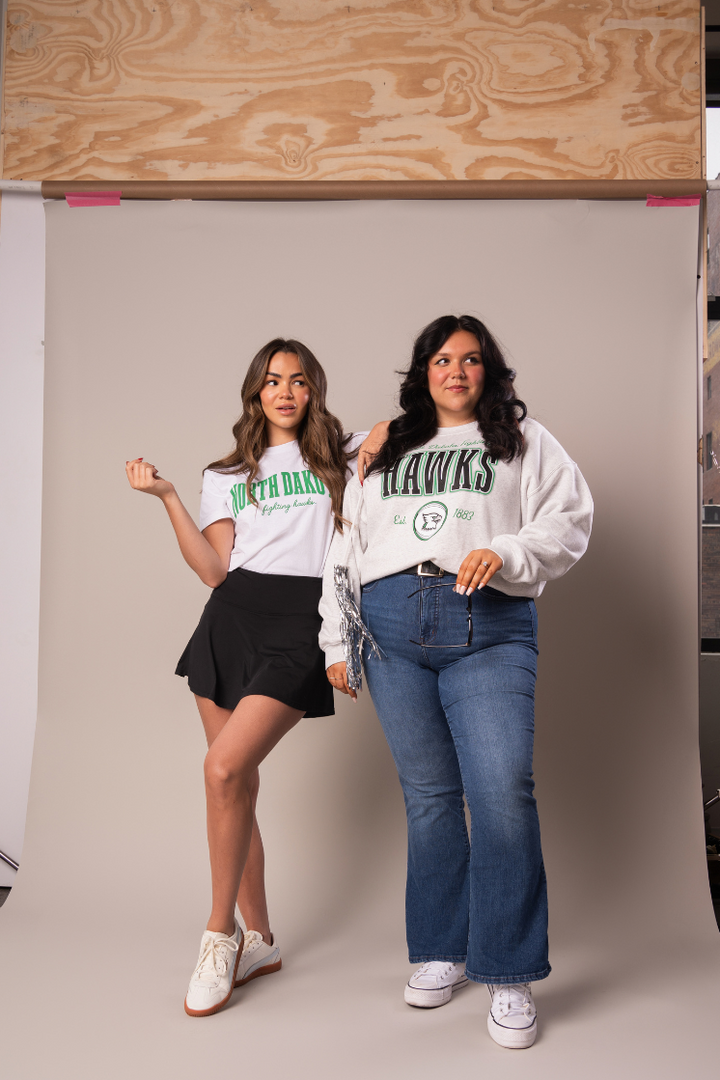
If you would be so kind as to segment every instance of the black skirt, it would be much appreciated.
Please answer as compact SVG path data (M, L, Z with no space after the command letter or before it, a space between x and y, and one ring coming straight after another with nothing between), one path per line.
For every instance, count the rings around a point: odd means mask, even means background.
M319 578L259 574L237 567L212 593L196 629L177 665L176 675L187 676L189 687L194 694L211 699L220 707L233 710L244 696L259 694L273 698L312 717L334 715L333 691L325 675L325 658L317 643L321 621L318 611L323 582Z

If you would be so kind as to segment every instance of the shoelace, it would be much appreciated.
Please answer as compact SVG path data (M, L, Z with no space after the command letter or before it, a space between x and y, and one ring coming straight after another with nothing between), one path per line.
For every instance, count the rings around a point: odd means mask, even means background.
M196 979L203 983L213 983L227 972L232 954L238 952L239 944L232 938L226 938L219 940L212 938L207 938L196 971Z
M258 931L246 931L244 939L243 948L241 956L244 956L262 944L264 939Z
M529 983L497 986L490 988L493 1010L497 1011L501 1016L507 1016L513 1011L522 1012L526 1018L531 1019L533 1005L532 1000L529 996Z
M451 962L430 961L423 964L414 974L414 978L427 974L433 976L444 976L451 973L455 965Z

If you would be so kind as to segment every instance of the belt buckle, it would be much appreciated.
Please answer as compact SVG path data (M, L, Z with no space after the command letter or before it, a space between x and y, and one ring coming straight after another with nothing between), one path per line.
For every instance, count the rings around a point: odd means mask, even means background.
M421 577L443 577L445 572L441 568L437 567L437 571L427 571L423 570L423 566L429 565L428 562L422 562L417 565L417 575Z

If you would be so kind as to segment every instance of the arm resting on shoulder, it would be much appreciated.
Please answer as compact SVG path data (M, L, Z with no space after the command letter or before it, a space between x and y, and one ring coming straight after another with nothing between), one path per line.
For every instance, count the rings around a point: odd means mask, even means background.
M358 474L362 485L370 465L372 461L384 444L387 438L387 433L390 421L382 421L375 424L361 445L358 452Z

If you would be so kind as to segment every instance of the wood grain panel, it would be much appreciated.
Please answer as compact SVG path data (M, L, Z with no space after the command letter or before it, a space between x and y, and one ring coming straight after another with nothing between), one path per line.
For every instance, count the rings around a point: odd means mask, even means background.
M160 200L286 201L429 200L536 200L540 199L605 200L645 200L650 186L653 195L671 198L686 196L701 196L707 191L707 181L702 179L604 180L449 180L378 181L312 180L128 180L113 178L112 187L121 199ZM44 199L65 199L66 195L98 191L98 181L46 179L42 181L6 181L13 185L37 185Z
M5 92L5 176L10 178L129 179L361 180L691 178L701 176L699 0L674 0L670 3L548 0L356 0L352 5L326 0L9 0Z

